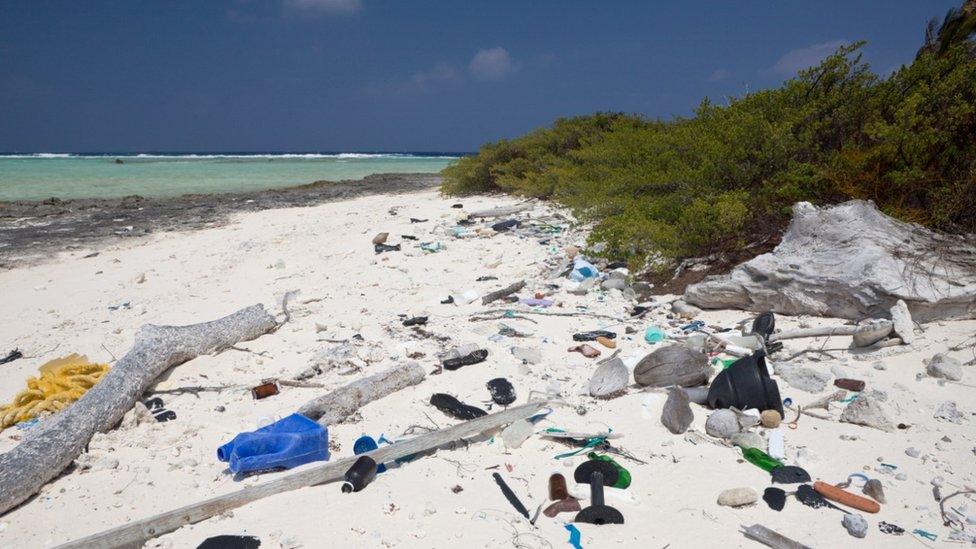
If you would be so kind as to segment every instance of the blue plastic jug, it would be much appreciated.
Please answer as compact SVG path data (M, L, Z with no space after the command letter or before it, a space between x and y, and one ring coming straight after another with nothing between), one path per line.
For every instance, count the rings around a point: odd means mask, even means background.
M282 468L287 469L309 462L329 459L327 429L305 416L296 413L255 431L242 433L217 449L217 456L220 461L228 463L228 467L232 473L244 473L261 470Z

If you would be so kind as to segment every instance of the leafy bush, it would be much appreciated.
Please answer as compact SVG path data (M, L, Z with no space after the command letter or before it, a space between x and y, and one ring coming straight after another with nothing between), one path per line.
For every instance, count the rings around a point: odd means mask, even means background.
M726 107L703 101L692 117L659 122L612 112L566 119L516 139L486 145L475 155L462 159L445 169L443 191L448 194L503 192L554 199L572 208L582 220L595 223L591 240L606 242L606 255L630 260L634 267L643 266L649 257L673 260L737 248L776 233L787 224L791 205L799 200L829 203L855 198L872 199L887 213L939 229L959 232L976 231L976 67L970 42L959 42L947 48L923 48L916 60L884 80L871 72L859 54L863 42L843 47L814 68L806 69L780 87L730 99Z

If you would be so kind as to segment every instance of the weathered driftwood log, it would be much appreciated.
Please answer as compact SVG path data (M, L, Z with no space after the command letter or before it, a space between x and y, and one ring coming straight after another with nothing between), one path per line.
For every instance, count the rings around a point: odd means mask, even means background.
M497 291L491 292L482 297L482 305L486 305L492 302L505 297L521 290L526 284L524 280L521 280Z
M175 530L185 525L195 523L268 496L309 486L333 482L343 479L346 471L359 456L351 456L337 461L315 465L293 473L277 477L272 481L244 488L235 492L215 497L131 523L62 545L58 549L81 548L112 548L129 547ZM384 463L408 456L423 453L441 446L500 428L513 422L531 417L547 405L546 401L536 401L472 420L374 450L365 454L373 458L376 463Z
M532 209L533 208L532 204L521 204L513 206L494 208L492 209L476 211L471 213L470 217L480 218L499 217L506 216Z
M769 338L770 341L779 341L788 339L807 338L830 336L853 336L857 334L870 332L878 330L879 326L874 324L864 324L866 325L850 326L821 327L790 330L772 334ZM885 321L884 327L890 332L891 328L889 321Z
M136 334L133 348L115 364L111 370L78 401L24 433L23 441L16 447L0 456L0 515L27 499L58 474L79 455L97 431L106 431L115 425L157 377L169 368L203 354L209 354L244 340L251 340L276 328L276 320L259 305L253 305L215 321L187 326L167 326L145 325Z
M421 382L426 374L423 369L417 362L409 362L356 381L339 388L327 394L309 401L299 409L298 413L315 420L323 426L333 425L344 420L366 404L404 388Z

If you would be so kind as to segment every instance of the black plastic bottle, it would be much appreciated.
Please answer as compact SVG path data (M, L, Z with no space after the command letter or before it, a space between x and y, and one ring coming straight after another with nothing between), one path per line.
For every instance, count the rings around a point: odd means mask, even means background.
M360 491L373 481L376 475L377 469L377 465L375 461L368 456L363 455L357 459L355 463L345 472L345 480L340 488L343 493L356 492Z

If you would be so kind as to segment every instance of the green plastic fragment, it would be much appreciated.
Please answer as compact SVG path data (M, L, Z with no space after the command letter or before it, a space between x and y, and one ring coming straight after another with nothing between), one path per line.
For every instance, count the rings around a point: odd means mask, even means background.
M724 358L715 357L712 361L712 365L721 365L722 370L725 370L738 360L738 358Z

